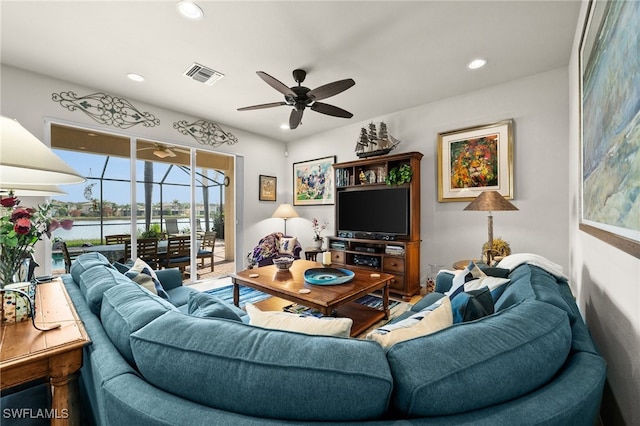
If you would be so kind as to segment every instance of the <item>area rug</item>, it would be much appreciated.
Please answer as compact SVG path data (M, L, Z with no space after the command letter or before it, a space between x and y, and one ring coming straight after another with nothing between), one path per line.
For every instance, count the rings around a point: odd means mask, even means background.
M370 331L387 323L400 315L410 309L412 305L408 303L390 299L389 302L389 308L390 312L389 319L380 321L358 336L363 337ZM255 304L272 296L251 288L243 286L239 286L240 299L239 304L242 307L248 303ZM229 304L233 304L233 285L226 286L206 291L206 292L215 296ZM354 301L357 303L377 309L382 309L382 298L375 295L368 295ZM287 307L287 311L303 315L310 315L319 316L320 313L311 309L293 304Z

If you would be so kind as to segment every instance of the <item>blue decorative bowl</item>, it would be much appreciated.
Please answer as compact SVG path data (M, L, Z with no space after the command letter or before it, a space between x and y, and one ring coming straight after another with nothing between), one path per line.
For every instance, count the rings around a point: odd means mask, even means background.
M304 273L304 278L307 283L317 285L336 285L346 283L350 281L354 278L355 274L354 272L346 269L332 268L312 268L306 270Z

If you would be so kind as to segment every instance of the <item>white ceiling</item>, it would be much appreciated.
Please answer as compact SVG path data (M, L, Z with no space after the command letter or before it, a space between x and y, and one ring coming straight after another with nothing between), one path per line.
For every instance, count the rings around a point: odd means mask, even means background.
M2 63L184 113L287 142L354 122L366 121L389 113L568 65L580 5L579 1L310 1L198 1L206 16L200 21L190 21L177 14L175 1L1 1L1 57ZM295 85L291 72L300 67L308 72L304 85L312 89L335 80L354 78L356 86L323 101L354 113L353 119L334 118L307 109L297 130L283 130L278 126L289 121L290 106L239 112L239 107L284 100L282 95L262 81L255 72L261 69L289 86ZM181 74L195 61L226 75L211 87L188 79ZM489 64L480 70L469 71L465 64L477 57L485 57ZM143 75L147 81L136 84L125 76L132 72Z

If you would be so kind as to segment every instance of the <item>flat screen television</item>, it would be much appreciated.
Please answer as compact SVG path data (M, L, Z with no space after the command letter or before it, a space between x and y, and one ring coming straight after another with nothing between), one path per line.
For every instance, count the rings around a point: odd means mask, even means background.
M387 188L345 191L338 192L337 207L337 232L364 232L386 234L392 234L398 236L407 236L409 232L410 208L410 199L409 188L403 187Z

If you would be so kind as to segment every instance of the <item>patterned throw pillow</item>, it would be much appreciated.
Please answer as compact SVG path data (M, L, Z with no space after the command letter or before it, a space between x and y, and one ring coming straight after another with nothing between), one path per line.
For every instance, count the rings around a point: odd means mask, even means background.
M494 313L494 305L491 293L487 286L477 290L471 290L467 292L462 292L450 302L453 316L453 323L455 324L463 322L472 321Z
M280 254L294 255L295 247L296 247L297 239L296 237L281 237L279 240L279 250L278 250Z
M486 276L482 270L471 260L467 267L462 271L456 274L453 279L451 288L448 292L444 293L449 296L449 298L453 300L458 294L464 291L464 285L466 282Z
M133 265L124 275L144 287L152 293L157 295L169 301L169 297L161 284L152 268L145 262L141 259L138 258Z
M488 287L494 302L500 297L506 288L506 284L510 283L510 279L502 278L498 278L490 276L486 276L466 282L464 285L464 291L467 292L480 289L484 287Z

